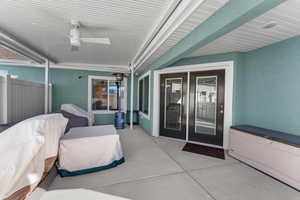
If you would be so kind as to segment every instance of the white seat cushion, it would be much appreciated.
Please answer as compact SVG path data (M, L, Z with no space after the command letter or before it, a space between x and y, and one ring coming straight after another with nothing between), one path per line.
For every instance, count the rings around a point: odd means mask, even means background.
M62 137L60 142L59 157L59 172L67 172L65 173L59 173L63 176L67 176L67 174L72 175L72 171L73 172L80 171L84 171L88 172L89 170L94 168L101 169L108 168L108 166L113 165L124 159L120 141L119 137L114 126L110 125L103 126L81 127L71 129L69 133L68 133ZM77 175L75 173L73 175Z
M59 141L60 139L64 134L65 129L68 121L68 119L63 116L63 115L59 113L54 113L56 114L51 114L39 115L32 118L29 118L23 122L27 121L40 120L45 122L43 129L42 134L45 138L45 156L46 158L50 158L56 156L57 156L58 152Z
M46 158L57 155L58 149L59 139L63 134L67 121L61 114L51 114L47 115L41 115L22 121L6 130L0 134L0 154L3 155L0 160L0 199L7 198L15 192L27 186L31 185L31 190L38 184L42 177L44 172Z
M0 200L8 197L16 191L24 187L38 182L42 176L44 168L44 156L45 152L43 150L44 138L41 134L44 126L44 121L38 120L34 120L30 122L21 122L0 134L0 151L1 155L0 164Z

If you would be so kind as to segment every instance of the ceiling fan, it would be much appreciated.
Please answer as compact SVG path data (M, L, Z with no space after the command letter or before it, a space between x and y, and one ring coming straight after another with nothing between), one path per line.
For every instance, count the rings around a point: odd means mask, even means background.
M109 38L99 38L85 37L81 37L80 34L80 30L81 26L79 21L71 20L71 26L72 26L70 31L70 35L69 35L71 47L71 51L78 51L80 46L81 46L81 42L99 44L110 45L111 43Z

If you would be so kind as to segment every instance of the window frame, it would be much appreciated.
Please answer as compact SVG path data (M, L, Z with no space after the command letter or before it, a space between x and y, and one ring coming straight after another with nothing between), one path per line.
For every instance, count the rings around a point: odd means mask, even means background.
M151 91L150 93L151 85L151 71L148 71L148 72L144 74L138 78L138 90L137 94L138 95L137 108L138 112L139 110L139 115L149 120L150 120L150 115L151 111L150 113L151 103ZM147 114L140 110L140 80L143 80L143 93L145 93L144 87L145 79L147 76L148 78L148 114ZM142 110L144 107L144 105L142 105ZM143 101L142 102L143 104Z
M109 81L116 81L116 77L110 76L95 76L89 75L88 78L88 111L89 113L98 114L113 114L119 111L117 110L109 110L109 93L108 96L108 101L107 110L92 110L92 103L91 105L92 97L92 80L107 80L108 82L108 88L109 86ZM125 97L121 98L121 111L126 113L127 111L127 78L124 77L124 80L122 81L122 85L124 88L124 96ZM109 88L108 90L108 94L109 92Z

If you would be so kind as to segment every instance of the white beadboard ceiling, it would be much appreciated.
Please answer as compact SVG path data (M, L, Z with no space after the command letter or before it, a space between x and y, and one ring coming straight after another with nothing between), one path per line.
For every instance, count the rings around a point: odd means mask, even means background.
M187 57L191 57L208 55L225 53L232 52L247 52L259 48L284 40L295 36L300 35L300 0L287 0L271 10L251 21L243 25L231 32L219 38L205 46L197 50ZM278 24L275 27L268 29L261 28L272 21L274 21Z
M135 55L149 33L168 9L173 0L80 0L20 0L16 1L12 0L1 0L0 11L1 15L0 20L0 27L13 35L26 44L28 44L52 58L61 63L76 63L129 66L127 65ZM110 38L112 45L82 44L78 52L71 52L68 36L70 29L70 23L71 19L79 20L86 29L82 30L82 37L101 37L106 36Z
M141 71L150 65L160 57L174 46L181 40L191 32L191 31L202 23L212 15L219 9L223 7L225 4L229 2L229 0L205 0L191 15L191 16L186 19L170 36L144 63L140 68L139 71Z

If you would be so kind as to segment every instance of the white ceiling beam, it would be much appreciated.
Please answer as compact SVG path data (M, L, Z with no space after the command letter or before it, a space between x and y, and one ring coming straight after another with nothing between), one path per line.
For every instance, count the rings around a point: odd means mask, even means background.
M67 69L69 68L82 70L97 71L114 72L118 72L129 73L130 71L130 70L129 66L123 65L118 65L100 64L94 64L76 63L57 63L54 68L60 68Z
M135 56L132 61L132 63L135 63L136 61L146 49L156 36L174 12L182 1L183 0L173 0L166 12L159 18L155 24L152 29L147 36L146 39L138 50Z
M17 64L21 64L19 63L24 64L28 64L26 65L34 64L32 61L26 60L9 59L0 59L0 63L4 65L8 63L9 64L15 63Z
M80 70L92 71L105 72L116 72L129 73L130 71L129 67L128 66L120 65L116 65L96 64L92 64L72 63L58 63L56 64L51 64L51 68L61 69ZM15 66L34 67L45 68L45 64L40 64L20 63L13 63L1 62L1 59L0 61L0 65L11 66Z
M134 104L133 100L134 102L134 66L132 65L130 65L131 78L130 89L130 128L132 131L133 127L133 116Z
M151 43L146 46L144 51L143 52L135 61L135 71L140 67L141 67L146 60L151 57L151 56L170 36L189 16L204 2L204 0L200 0L196 1L192 0L185 0L180 3L176 8L176 9L171 15L168 19L168 21L167 21L156 35L156 36L152 41Z
M50 64L48 60L46 60L44 68L45 68L45 76L44 80L45 90L45 97L44 101L45 99L44 105L45 103L44 112L46 114L48 114L49 110L49 70Z

